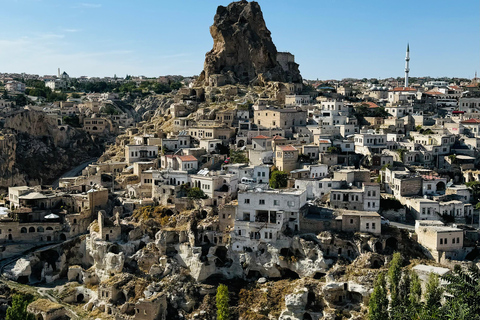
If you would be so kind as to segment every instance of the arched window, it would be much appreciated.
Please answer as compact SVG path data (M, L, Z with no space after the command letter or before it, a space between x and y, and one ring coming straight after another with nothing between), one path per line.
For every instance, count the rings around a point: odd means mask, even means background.
M34 227L30 227L29 229L29 233L34 233L35 232L35 228Z
M21 233L27 233L27 228L23 227L21 229Z
M40 226L40 227L37 228L37 232L44 232L44 228Z

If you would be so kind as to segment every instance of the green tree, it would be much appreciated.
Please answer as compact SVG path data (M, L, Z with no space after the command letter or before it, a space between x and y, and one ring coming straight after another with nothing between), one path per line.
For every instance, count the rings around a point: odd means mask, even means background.
M386 287L385 275L382 271L377 277L372 295L370 297L368 308L369 308L368 317L369 320L384 320L389 319L388 308L387 288Z
M402 308L407 308L409 305L409 297L411 282L410 273L408 270L404 270L402 274L402 277L399 284L398 297Z
M217 289L216 299L217 315L217 320L230 320L230 309L229 302L230 300L229 295L228 288L225 284L220 284Z
M442 276L442 280L446 281L445 291L452 299L447 299L445 304L443 307L446 319L480 319L480 270L476 265L472 265L467 271L460 266L456 265L452 273Z
M390 290L391 300L390 299L391 308L394 309L400 306L401 302L399 296L399 286L402 274L402 265L403 259L400 253L396 251L393 255L388 272L388 281Z
M432 316L437 314L439 309L441 306L441 301L443 290L440 286L439 278L437 274L431 272L425 287L425 309L427 313Z
M197 187L194 187L189 190L187 194L188 198L195 199L205 199L209 197L206 195L205 195L204 191Z
M277 170L272 173L269 182L270 187L275 189L280 188L285 188L287 185L288 179L288 175L286 172Z
M408 298L409 300L409 305L411 309L417 309L420 304L422 292L420 279L419 278L417 274L417 273L412 271L411 273L410 290Z
M32 314L27 312L27 307L30 303L34 301L34 297L29 294L15 294L12 298L12 306L7 309L6 316L5 320L35 320L35 316Z
M230 152L230 163L248 163L249 160L248 159L243 151L239 150L235 150L231 149Z
M81 127L78 116L75 113L74 115L68 116L64 116L62 119L64 124L69 125L73 127Z

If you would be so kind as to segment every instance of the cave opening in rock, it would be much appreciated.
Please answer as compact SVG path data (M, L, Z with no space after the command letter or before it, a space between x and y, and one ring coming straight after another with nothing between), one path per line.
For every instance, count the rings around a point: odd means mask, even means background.
M80 303L84 301L84 296L81 292L80 294L78 294L76 299L77 303Z
M388 238L386 242L385 249L386 251L387 249L388 253L392 253L396 251L398 248L398 242L396 238L391 237L389 238Z
M324 277L325 275L326 277L326 273L318 272L316 272L313 277L313 278L318 280Z
M285 268L280 270L282 278L285 279L290 279L295 280L293 279L298 279L300 278L298 274L298 273L295 272L287 268Z

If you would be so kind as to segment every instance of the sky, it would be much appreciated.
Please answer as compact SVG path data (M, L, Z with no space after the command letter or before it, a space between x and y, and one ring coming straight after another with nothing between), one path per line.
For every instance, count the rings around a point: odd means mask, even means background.
M149 77L165 75L198 75L203 68L205 53L212 49L213 41L209 32L218 5L227 5L231 1L214 0L91 0L0 0L0 73L12 72L48 75L56 74L58 68L72 76L108 76L143 75ZM410 42L410 76L453 77L473 78L476 71L480 71L480 1L474 0L449 1L439 0L406 0L400 1L368 0L259 0L267 26L278 51L288 51L294 54L304 79L382 78L404 76L406 44Z

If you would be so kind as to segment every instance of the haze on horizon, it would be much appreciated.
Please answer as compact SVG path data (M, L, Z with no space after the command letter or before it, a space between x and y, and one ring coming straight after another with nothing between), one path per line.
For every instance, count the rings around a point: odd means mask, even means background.
M143 75L149 77L171 74L189 76L201 73L206 52L211 50L213 42L209 32L218 5L228 5L229 1L208 1L188 0L163 2L148 0L140 2L110 0L86 2L51 0L17 0L2 3L0 18L0 72L23 72L43 75L56 73L57 67L73 76L108 76ZM472 78L479 68L480 56L478 17L480 6L478 1L453 2L428 0L418 1L388 2L377 0L359 1L355 0L317 1L288 1L260 0L266 23L278 51L288 51L294 54L304 79L374 78L403 77L405 50L408 41L411 49L410 76L453 77Z

